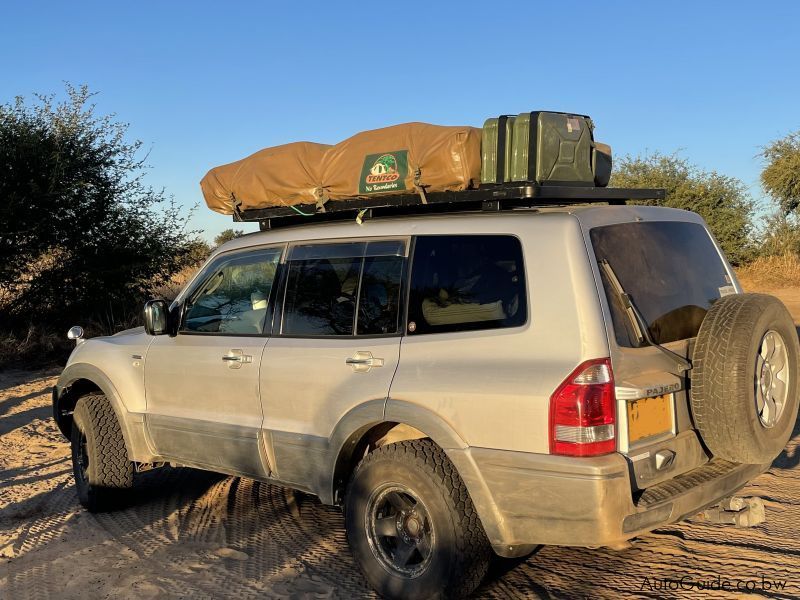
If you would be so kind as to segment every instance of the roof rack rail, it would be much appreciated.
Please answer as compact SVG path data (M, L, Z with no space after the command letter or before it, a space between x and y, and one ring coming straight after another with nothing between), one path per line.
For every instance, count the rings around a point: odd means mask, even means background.
M233 217L235 222L259 222L261 231L285 226L326 222L353 218L366 219L381 216L407 215L475 211L498 211L522 207L553 206L592 203L624 204L628 200L663 200L666 195L664 189L624 188L607 188L587 186L573 186L539 185L534 183L522 182L510 184L483 185L477 189L448 192L429 192L422 196L416 193L328 201L322 210L315 204L308 204L243 210L236 208Z

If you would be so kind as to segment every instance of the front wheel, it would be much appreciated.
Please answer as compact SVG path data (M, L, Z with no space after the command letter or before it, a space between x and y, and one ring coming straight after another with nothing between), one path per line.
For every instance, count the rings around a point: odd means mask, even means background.
M111 510L120 506L122 499L119 491L133 487L133 463L129 460L120 426L113 408L104 395L97 393L87 395L79 399L74 410L71 443L73 469L79 501L91 512Z
M345 510L348 541L355 558L368 581L383 596L389 598L459 598L467 595L477 587L487 570L492 551L464 483L442 450L428 440L414 440L384 446L367 455L356 468L348 488Z

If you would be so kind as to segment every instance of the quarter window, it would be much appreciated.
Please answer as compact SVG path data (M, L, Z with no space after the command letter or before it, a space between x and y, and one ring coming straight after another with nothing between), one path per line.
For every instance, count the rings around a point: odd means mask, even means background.
M286 335L311 336L343 336L396 334L398 330L400 289L405 251L405 241L386 240L374 242L355 242L328 244L314 244L292 247L288 259L287 280L281 332Z
M281 247L250 252L229 258L223 258L209 269L210 274L189 297L186 303L185 316L182 331L193 332L234 334L263 334L269 301L277 267L282 251Z
M527 317L527 303L521 247L518 239L512 236L494 235L476 235L472 236L422 236L417 238L414 252L410 296L408 332L415 334L512 327L524 324Z

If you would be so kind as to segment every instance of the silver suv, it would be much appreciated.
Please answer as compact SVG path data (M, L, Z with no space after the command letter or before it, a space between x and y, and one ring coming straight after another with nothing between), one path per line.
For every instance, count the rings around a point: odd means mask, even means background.
M386 218L285 227L244 236L219 248L173 303L150 301L145 308L145 327L78 342L53 392L54 416L62 432L70 438L79 500L91 511L119 506L119 491L133 485L136 470L172 463L277 483L319 496L322 502L343 506L350 548L370 584L386 597L457 597L470 593L481 581L493 552L503 557L523 557L539 544L622 547L628 539L720 503L766 469L785 446L797 416L798 339L784 305L770 296L743 294L733 272L700 216L663 207L581 206Z

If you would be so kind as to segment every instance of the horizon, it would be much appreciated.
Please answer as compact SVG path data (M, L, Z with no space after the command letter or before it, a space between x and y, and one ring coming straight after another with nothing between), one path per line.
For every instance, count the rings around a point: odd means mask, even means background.
M601 10L586 2L540 7L528 5L462 3L457 11L440 5L408 3L377 27L358 8L309 3L300 17L288 6L241 5L223 8L205 2L193 4L191 13L178 5L140 4L135 8L89 2L76 6L45 2L7 7L2 26L0 104L39 93L64 98L64 82L88 85L99 113L130 123L129 138L142 140L151 167L145 181L156 188L164 188L186 210L199 204L189 225L210 242L224 228L256 230L255 224L238 224L205 208L198 182L210 168L242 158L262 148L300 140L334 143L363 130L412 121L480 127L487 117L533 110L557 110L591 115L597 126L597 140L611 144L615 157L677 152L699 168L740 178L763 211L768 208L759 183L761 146L800 128L795 57L800 55L800 38L792 31L800 15L800 5L787 2L769 4L767 9L742 2L697 5L684 2L656 6L616 3Z

